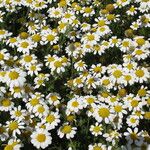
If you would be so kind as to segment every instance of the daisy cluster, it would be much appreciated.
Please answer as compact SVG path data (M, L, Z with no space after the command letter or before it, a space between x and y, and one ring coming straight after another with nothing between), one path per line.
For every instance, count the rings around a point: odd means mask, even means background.
M68 150L147 150L150 143L150 92L149 88L150 82L150 68L149 64L150 48L149 36L150 18L150 0L0 0L0 149L8 150L33 149Z

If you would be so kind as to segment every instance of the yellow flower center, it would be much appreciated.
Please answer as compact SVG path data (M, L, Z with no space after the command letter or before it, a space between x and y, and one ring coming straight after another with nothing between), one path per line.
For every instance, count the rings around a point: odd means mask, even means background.
M55 116L51 114L46 117L46 121L49 123L51 123L55 121Z
M72 102L72 104L73 107L78 107L79 105L80 104L76 101Z
M129 42L127 41L125 41L121 44L125 47L129 47Z
M39 106L37 111L40 113L43 113L45 110L43 106Z
M130 122L133 123L137 122L136 121L136 119L132 118L130 118Z
M110 20L114 20L115 19L115 15L113 14L109 14L108 16L107 14L107 19Z
M56 95L51 95L50 97L52 101L57 101L58 99Z
M137 107L139 103L137 100L132 100L131 103L132 108L133 107Z
M142 70L136 70L135 75L136 73L137 78L138 76L139 78L144 76L144 71Z
M116 44L118 41L118 39L112 39L112 43Z
M21 38L24 39L25 39L29 36L27 32L21 32L20 35Z
M7 107L11 105L11 101L8 99L3 99L1 102L1 104L2 106Z
M59 4L61 8L62 7L65 7L67 5L66 0L60 0Z
M144 45L145 44L145 40L142 38L140 38L136 40L137 44L140 46Z
M101 72L102 70L102 68L98 66L94 68L94 72Z
M78 79L75 79L75 82L78 84L82 83L82 80L80 78L76 78Z
M39 42L41 40L41 36L38 34L36 34L32 36L32 40L35 42Z
M35 5L35 7L41 7L46 3L42 2L37 2Z
M120 78L122 76L122 72L120 70L116 70L113 72L113 76L116 78Z
M0 35L4 35L5 33L5 31L4 30L0 30Z
M13 145L5 145L7 146L3 149L6 150L14 150L14 149Z
M95 126L93 129L93 131L97 133L103 129L99 126Z
M81 6L77 5L76 5L75 9L78 11L79 11L83 8Z
M118 113L122 111L122 106L118 105L117 104L114 108L114 110Z
M87 39L90 41L93 41L95 39L94 35L90 34L92 35L87 35Z
M89 80L88 78L88 82L87 80L88 84L92 85L90 84L94 83L95 79L94 81L94 78L90 78Z
M47 58L48 62L51 62L55 60L53 57L50 56Z
M101 49L102 48L98 45L94 45L94 47L93 47L95 51L100 51Z
M121 0L121 2L126 2L128 0Z
M94 150L104 150L102 148L98 146L94 146L93 149Z
M93 102L95 101L94 98L90 98L90 97L86 99L89 104L95 103Z
M62 66L62 62L60 61L55 61L54 64L55 67L57 68Z
M133 64L128 64L127 67L130 71L133 67Z
M56 16L60 14L60 12L56 10L54 13Z
M136 50L135 54L136 52L136 55L142 55L143 53L144 52L140 49Z
M145 112L144 117L146 119L150 119L150 112Z
M39 104L39 99L33 98L35 99L31 99L30 102L30 104L33 106L37 106L35 105Z
M66 13L64 17L66 18L70 18L72 15L68 13L67 14Z
M89 49L91 48L91 45L86 44L86 48Z
M60 23L59 26L60 29L64 29L66 27L66 23Z
M66 134L71 132L72 131L72 127L70 125L66 125L62 127L61 131Z
M0 60L3 60L4 58L4 56L1 52L0 54Z
M117 98L116 97L112 97L111 96L110 101L113 102L117 101Z
M92 12L92 8L88 7L87 6L84 10L85 13L91 13Z
M15 43L17 41L16 38L10 38L9 41L11 43Z
M134 6L132 6L129 10L132 12L136 11L135 10Z
M12 80L18 79L19 75L19 73L15 71L11 71L9 74L9 78Z
M104 79L102 82L102 84L106 86L110 84L110 83L109 79Z
M83 67L84 65L84 63L83 62L79 62L78 65L79 67Z
M15 93L20 93L21 92L21 88L19 87L13 87Z
M100 26L100 27L105 25L105 21L103 20L99 20L98 22L98 26Z
M45 81L41 79L40 78L37 82L38 85L42 85L44 82Z
M37 70L36 69L36 67L37 66L34 65L30 66L30 70L33 71Z
M123 88L118 91L119 96L123 96L122 97L126 95L127 93L126 89Z
M18 118L19 117L22 115L21 111L16 111L15 114Z
M135 115L138 116L142 115L141 114L141 111L135 111Z
M146 90L145 89L141 89L138 91L138 95L143 97L146 96Z
M132 77L130 75L126 75L124 76L126 81L130 81Z
M100 117L105 118L109 116L110 114L110 112L108 108L102 107L104 108L99 108L98 113Z
M75 118L75 116L74 115L70 115L68 116L67 117L67 121L72 122Z
M103 27L99 28L100 31L103 32L105 31L105 27Z
M9 129L12 131L17 129L18 127L18 123L15 121L11 122L9 125Z
M101 93L102 97L107 98L109 95L109 93L107 92L103 92Z
M38 134L36 138L38 142L41 142L39 143L45 142L46 138L45 134Z
M49 41L53 41L55 38L55 36L51 34L50 34L46 36L47 40Z
M28 55L27 54L24 58L24 61L27 62L31 62L32 60L32 56Z
M138 136L137 135L136 133L131 133L130 136L132 140L136 140Z
M22 48L27 48L29 45L29 43L27 42L22 42L21 45Z

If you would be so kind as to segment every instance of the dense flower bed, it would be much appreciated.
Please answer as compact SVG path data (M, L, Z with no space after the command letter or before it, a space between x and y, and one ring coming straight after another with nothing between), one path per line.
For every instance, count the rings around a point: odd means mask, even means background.
M22 149L27 150L41 149L56 150L147 150L150 143L150 130L149 126L150 120L150 92L149 88L150 82L149 64L150 46L149 40L150 14L150 0L0 0L0 149L9 150L18 150Z

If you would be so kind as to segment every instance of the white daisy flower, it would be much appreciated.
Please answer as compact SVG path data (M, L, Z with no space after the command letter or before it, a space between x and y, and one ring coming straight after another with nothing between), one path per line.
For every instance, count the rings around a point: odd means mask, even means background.
M37 63L37 59L36 61L37 57L33 54L32 55L28 54L25 54L22 56L22 60L21 58L20 63L24 66L26 66Z
M3 111L7 111L5 112L12 110L12 109L14 106L14 102L11 102L13 101L9 98L1 98L0 101L0 110Z
M47 130L51 130L55 128L57 125L58 127L58 125L60 122L60 116L58 112L51 112L45 117L44 118L42 121L45 125Z
M127 119L127 121L126 121L129 127L135 128L135 127L139 125L139 118L138 117L134 115L130 115Z
M134 128L133 131L131 128L127 128L127 132L124 132L125 137L128 143L131 144L134 142L137 146L139 146L143 143L143 139L140 135L140 132L138 132L138 128Z
M7 85L11 87L16 86L23 86L26 80L25 78L26 76L26 72L25 72L18 68L14 68L10 70L6 73L5 83L6 81Z
M56 44L59 38L58 37L56 32L49 30L45 32L43 32L41 33L42 37L42 39L41 44L44 45L48 43L52 44L50 45Z
M97 121L95 124L96 125L91 125L90 128L91 133L95 136L102 135L103 128L101 123L100 125Z
M12 86L14 87L10 87L10 89L9 89L11 93L11 96L12 94L14 98L20 98L24 96L25 94L24 88L22 87L16 86Z
M10 112L11 118L14 119L19 120L24 119L24 118L26 114L26 110L25 109L21 109L21 108L20 104L18 107L14 107Z
M58 93L49 93L46 97L47 102L51 105L58 106L56 105L60 104L60 100L61 98Z
M11 139L9 139L8 143L4 148L4 150L20 150L21 148L22 146L23 148L23 145L20 140L21 139L17 139L13 138Z
M44 149L49 146L52 142L52 138L51 135L47 130L43 129L39 129L35 131L31 134L31 142L37 149L41 148Z
M138 68L140 67L136 68L136 70L134 70L134 73L136 77L136 80L134 81L141 83L143 83L145 80L145 82L149 79L150 75L150 74L147 68L141 67L143 68Z
M73 112L77 113L77 112L82 109L83 109L83 101L81 97L75 96L77 97L75 97L68 101L67 105L67 109L66 112L68 116L71 112Z
M35 75L33 74L38 75L39 71L41 71L43 65L41 64L31 64L27 66L26 67L27 71L28 70L27 74L31 76Z
M108 105L102 104L101 105L97 105L94 111L93 115L95 119L99 122L102 122L103 121L107 124L109 124L113 118L112 111L109 107Z
M22 52L24 54L28 54L31 52L29 51L36 47L35 43L30 39L22 39L24 40L19 40L17 46L17 50L18 52Z
M49 111L49 107L45 104L37 104L33 109L33 111L34 115L38 117L39 118L43 118L41 117L47 116L47 115Z
M67 123L65 124L59 128L58 132L58 136L61 138L65 137L64 136L68 139L70 139L74 137L76 133L77 128L75 127L73 127Z
M4 62L9 59L10 55L7 51L7 49L3 49L1 50L0 51L0 65L4 65Z
M121 139L121 134L116 130L112 131L109 132L111 133L106 133L102 136L105 137L106 141L111 142L113 146L116 144L119 139L120 137Z
M7 121L6 124L6 130L10 132L14 137L16 137L18 133L20 135L21 134L21 130L25 128L24 125L25 123L20 120L10 120L12 121Z
M84 61L81 60L79 61L74 64L74 68L78 71L81 71L86 70L87 65L86 65Z
M101 143L95 143L94 145L90 144L88 147L88 150L93 150L97 149L104 150L110 150L112 149L107 149L106 145L105 145Z

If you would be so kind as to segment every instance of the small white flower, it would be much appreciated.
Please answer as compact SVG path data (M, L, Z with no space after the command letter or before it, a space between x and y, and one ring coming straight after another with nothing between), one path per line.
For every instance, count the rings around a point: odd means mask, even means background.
M52 142L52 138L51 135L47 130L43 129L39 129L35 131L31 134L31 142L37 149L41 148L44 149L49 146Z

